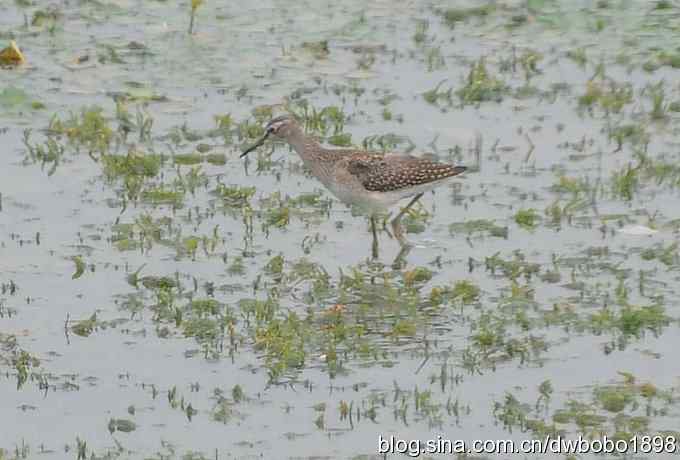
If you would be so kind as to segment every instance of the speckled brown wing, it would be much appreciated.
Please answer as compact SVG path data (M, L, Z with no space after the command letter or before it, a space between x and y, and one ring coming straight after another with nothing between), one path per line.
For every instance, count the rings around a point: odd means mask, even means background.
M380 156L367 154L369 155L353 155L347 159L347 170L356 177L357 177L367 191L389 192L433 182L460 174L465 171L466 167L447 164L405 155Z

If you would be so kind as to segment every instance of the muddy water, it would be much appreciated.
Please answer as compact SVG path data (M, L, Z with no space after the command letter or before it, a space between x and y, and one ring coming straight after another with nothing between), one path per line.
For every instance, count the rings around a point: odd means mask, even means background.
M677 435L678 254L676 101L675 6L664 1L536 2L462 3L265 2L245 7L207 2L196 10L194 35L187 34L191 5L156 1L53 2L49 8L32 1L0 4L0 45L16 40L28 59L21 67L0 70L0 283L0 458L378 458L379 435L408 439L543 439L547 435L621 438ZM397 264L398 244L381 231L379 261L371 261L368 221L332 198L284 145L267 144L246 164L237 157L271 113L296 112L316 136L351 135L350 143L380 149L378 136L399 135L387 150L437 154L438 159L471 167L462 179L427 196L408 223L414 248ZM215 116L232 117L217 133ZM566 455L526 454L527 458L562 458ZM96 119L100 126L93 136L86 121ZM340 115L332 121L324 107L335 107ZM244 199L228 195L253 188ZM108 141L87 155L102 135ZM470 79L471 65L485 67ZM57 159L46 154L50 140Z

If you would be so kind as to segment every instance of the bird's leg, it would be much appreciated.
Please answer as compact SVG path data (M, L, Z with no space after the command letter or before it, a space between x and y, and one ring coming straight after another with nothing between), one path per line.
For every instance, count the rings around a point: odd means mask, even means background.
M419 193L410 201L406 207L402 208L395 218L391 221L391 225L395 236L402 246L408 245L408 242L404 236L403 230L401 224L401 219L406 212L423 196L423 193Z
M379 251L378 242L376 218L375 214L370 216L371 229L373 237L372 246L372 256L373 260L377 260Z
M387 222L390 220L388 219L392 216L389 214L388 214L382 217L382 230L386 232L390 238L393 238L393 236L389 229L387 227Z
M410 252L412 248L409 244L402 246L399 252L395 258L392 264L392 268L395 270L403 270L406 266L406 258Z

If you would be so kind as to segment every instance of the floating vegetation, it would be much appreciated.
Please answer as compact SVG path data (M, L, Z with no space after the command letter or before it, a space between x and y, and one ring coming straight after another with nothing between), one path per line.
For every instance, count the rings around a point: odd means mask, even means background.
M426 53L427 72L432 72L436 70L440 70L446 68L446 61L444 55L442 54L441 47L428 47Z
M288 107L288 108L301 122L305 130L313 133L317 133L323 136L329 135L337 140L347 139L343 133L345 124L347 121L347 116L342 109L336 106L327 106L317 110L315 107L311 106L307 100L303 99Z
M451 293L452 300L458 299L464 304L469 304L479 299L480 293L480 288L474 284L469 281L465 280L461 280L456 282Z
M512 394L508 392L503 400L494 404L493 414L495 418L502 422L505 429L509 431L516 429L532 431L535 436L554 436L574 431L586 437L596 432L607 435L611 440L628 440L635 436L649 436L658 435L660 441L665 442L664 434L653 429L650 423L652 413L665 418L667 414L663 407L673 399L669 391L659 389L651 383L638 384L633 375L621 372L625 380L621 383L596 386L592 392L591 401L584 402L573 399L566 402L565 407L555 410L552 416L546 419L542 408L543 392L535 404L523 403Z
M467 280L459 280L454 283L453 287L436 287L431 290L430 295L430 300L434 305L439 305L445 302L459 303L466 305L474 303L478 301L481 293L481 289L473 283Z
M561 195L570 195L567 202L562 201L563 196L557 199L549 206L545 210L545 214L550 217L550 225L559 227L563 219L571 220L577 212L582 212L593 204L593 191L591 186L586 180L578 178L572 178L564 176L560 176L558 182L551 187L552 191Z
M562 175L561 175L557 183L552 186L552 191L559 193L569 193L573 195L577 195L588 191L589 187L587 183L584 180L576 178L572 178Z
M72 257L72 259L75 264L75 271L72 276L72 279L77 279L81 277L85 270L86 266L84 262L80 256L74 256L76 257Z
M27 150L28 158L32 162L40 164L42 169L49 164L48 177L55 173L58 166L62 160L64 154L65 148L52 137L48 137L43 144L33 144L29 141L32 133L31 129L26 129L23 133L23 143Z
M206 187L208 185L209 179L200 166L190 167L189 171L183 173L179 167L176 172L177 176L173 182L173 185L178 189L195 195L197 189Z
M218 130L221 132L229 131L232 127L233 123L233 119L231 114L223 114L221 115L214 115L213 118L216 124Z
M416 45L421 45L425 43L427 39L427 33L429 29L429 22L426 20L420 20L422 21L417 21L416 25L416 29L414 34L413 39Z
M643 63L642 66L643 70L652 73L664 66L667 66L675 69L680 68L680 53L674 51L670 52L662 50L652 54L652 57Z
M423 93L423 97L425 101L431 104L436 104L440 100L451 102L452 87L445 91L439 91L445 81L441 81L443 82L438 83L434 88Z
M4 143L0 207L0 247L4 269L0 275L0 388L9 408L44 432L57 414L65 439L41 439L10 424L4 428L0 459L36 457L194 459L246 457L255 450L267 459L323 435L339 458L355 458L375 447L360 445L368 431L443 432L448 427L484 426L534 438L679 436L677 386L655 376L672 366L678 315L679 220L673 209L680 186L677 122L680 100L673 77L679 67L677 7L671 2L529 0L517 2L464 2L420 10L286 3L284 13L244 17L215 2L181 2L181 8L162 9L167 2L62 2L51 8L35 0L0 2L8 20L0 35L3 48L16 39L29 62L0 70L0 137ZM386 218L375 227L379 244L374 257L366 218L344 207L271 137L249 161L238 160L239 151L263 135L269 119L288 111L318 142L344 147L355 145L376 152L432 156L475 172L429 194L402 219L407 233L419 233L416 246L400 249ZM203 442L196 436L213 430L235 433L234 443ZM576 367L584 344L592 346L578 379L560 377ZM645 380L617 370L624 359L631 369L645 369ZM194 35L176 34L189 12ZM146 24L144 36L129 36L130 25ZM307 420L307 425L281 426L281 418ZM312 19L312 29L302 37L297 29ZM186 427L187 437L166 436Z
M393 152L398 149L407 153L413 151L416 146L410 138L391 133L369 136L363 139L361 144L366 150L386 152Z
M422 284L431 280L434 274L428 269L424 267L417 267L404 273L403 276L405 286L411 287L417 284Z
M225 205L229 207L243 207L248 205L250 200L256 192L256 188L254 187L227 186L223 184L218 184L217 188L213 192L215 195L222 199Z
M266 228L271 227L285 228L289 223L290 221L290 208L285 206L274 208L268 208L265 214L265 218L264 225Z
M29 379L35 379L41 381L39 373L37 371L41 364L40 360L27 351L20 349L16 344L16 337L0 334L0 341L4 351L10 351L9 363L13 368L16 373L16 389L20 390Z
M177 207L181 206L184 196L184 192L179 190L170 190L164 186L159 186L143 190L140 197L144 201L155 205L168 204Z
M638 306L626 304L617 312L606 308L590 316L591 327L595 332L610 331L614 330L620 333L624 342L630 338L640 338L647 331L651 331L655 336L659 334L662 328L669 324L670 319L665 313L664 307L660 305Z
M518 251L515 251L513 255L513 259L503 259L498 252L492 256L485 259L485 268L492 273L491 274L495 275L497 271L501 271L503 275L511 280L515 280L522 276L529 280L534 274L538 274L540 271L540 264L527 262L525 256Z
M260 138L264 133L264 129L262 123L255 121L249 120L245 120L237 125L238 138L251 141Z
M86 337L90 335L94 331L98 324L97 319L97 315L95 311L88 319L82 320L77 322L71 326L71 331L75 334L82 337Z
M536 210L532 208L533 209L524 209L517 211L514 217L515 222L521 227L528 230L533 230L536 226L540 217Z
M226 155L222 154L209 154L205 155L197 154L179 154L172 157L173 163L177 165L195 165L203 163L207 163L212 165L221 166L225 164L227 160Z
M525 79L528 81L531 77L537 75L541 73L540 69L538 68L538 64L543 58L542 54L533 50L525 50L519 58L519 62L521 65L525 75Z
M162 157L158 155L147 155L142 152L135 150L131 150L125 155L106 155L102 157L103 169L104 174L110 181L121 177L128 178L130 176L155 177L159 174L162 163Z
M662 81L654 85L650 85L646 88L646 92L648 93L652 103L652 108L650 112L650 118L655 121L665 120L667 117L668 105L666 102L665 97L664 82Z
M118 223L112 226L112 234L111 241L119 251L135 250L140 248L151 249L154 243L165 243L170 244L170 238L174 233L178 231L173 228L173 222L171 218L167 217L163 217L156 219L149 214L141 214L135 218L134 223Z
M484 219L479 219L477 220L471 220L450 224L449 231L454 236L458 231L469 235L478 234L485 234L489 236L508 239L508 227L496 225L493 221Z
M311 335L309 322L301 320L294 312L290 312L280 319L275 318L255 329L255 348L264 352L270 379L276 379L289 370L301 369L306 360L305 339Z
M508 88L504 82L492 75L488 69L484 58L481 58L471 65L467 78L465 86L456 91L456 93L460 99L463 105L471 104L475 104L487 101L491 101L500 102L504 94Z
M328 40L323 40L316 42L302 42L302 48L310 52L315 58L320 59L329 57L330 51L328 45Z
M588 61L586 52L585 48L581 47L568 51L566 54L567 57L571 59L578 64L582 69L586 65Z
M125 419L115 419L113 418L109 420L108 429L111 434L118 432L129 433L135 431L137 427L133 421Z
M617 146L615 152L620 151L623 147L624 143L629 142L633 147L646 146L651 138L644 127L638 124L627 124L618 126L610 131L609 137L616 142Z
M185 154L181 155L177 155L173 156L173 163L180 165L193 165L201 163L203 159L201 155L193 154Z
M87 108L83 108L79 114L71 113L68 119L63 122L56 114L51 120L48 128L48 132L54 135L66 137L71 145L77 149L84 148L90 156L95 153L102 154L108 153L110 144L113 138L113 131L110 127L108 122L102 114L103 110L101 107L94 106Z
M123 185L123 201L128 200L137 201L143 193L147 193L144 198L153 201L153 194L149 195L147 192L154 190L143 190L151 178L155 178L159 175L163 162L162 156L152 154L148 155L143 152L131 149L126 155L105 154L101 158L101 163L103 167L104 177L111 183L120 181Z
M469 341L470 345L464 352L465 367L471 371L487 367L493 367L502 362L518 359L521 364L539 359L541 354L547 350L547 344L543 338L533 335L511 336L508 331L507 319L490 313L483 313L473 322Z
M657 259L665 265L670 267L677 265L680 261L678 250L678 243L672 243L667 246L659 245L652 248L648 248L642 251L640 255L643 259L648 261Z
M451 8L438 11L438 12L442 17L447 25L452 28L458 23L463 22L475 17L487 17L496 10L496 3L488 3L488 4L476 7L462 8Z
M335 134L329 137L328 138L328 143L332 145L337 146L344 147L352 145L351 138L351 134L347 133L343 133L339 134Z
M53 33L55 29L57 23L60 19L62 15L58 7L51 5L47 9L41 10L42 9L35 10L32 16L31 21L31 26L39 28L47 29L51 33Z
M0 93L0 107L7 109L13 110L19 108L27 106L30 99L29 95L23 90L19 88L11 86L6 86Z
M628 166L619 171L614 172L612 179L612 191L615 197L622 198L628 201L632 200L634 194L638 187L639 181L639 169L628 165Z
M577 100L580 106L591 109L595 106L598 106L607 113L617 113L621 111L623 107L633 101L633 90L631 84L619 84L611 80L604 82L599 82L591 80L586 83L586 92Z
M659 435L659 439L663 441L664 437L662 433L657 432L651 425L651 415L666 417L668 413L662 408L672 401L671 393L666 390L661 390L651 383L637 383L635 377L631 374L621 372L624 382L614 384L597 386L593 391L592 403L585 403L573 400L568 402L567 407L555 412L553 419L556 423L573 425L579 433L586 434L593 431L604 432L613 439L629 439L633 436Z

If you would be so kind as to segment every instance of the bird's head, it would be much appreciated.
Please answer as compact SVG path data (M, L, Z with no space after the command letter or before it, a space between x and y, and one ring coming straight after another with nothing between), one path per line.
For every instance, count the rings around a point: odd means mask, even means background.
M255 149L260 146L271 136L273 136L278 139L287 140L291 138L299 129L297 122L291 115L284 115L273 118L269 121L265 127L265 134L250 147L243 152L240 156L242 158Z

